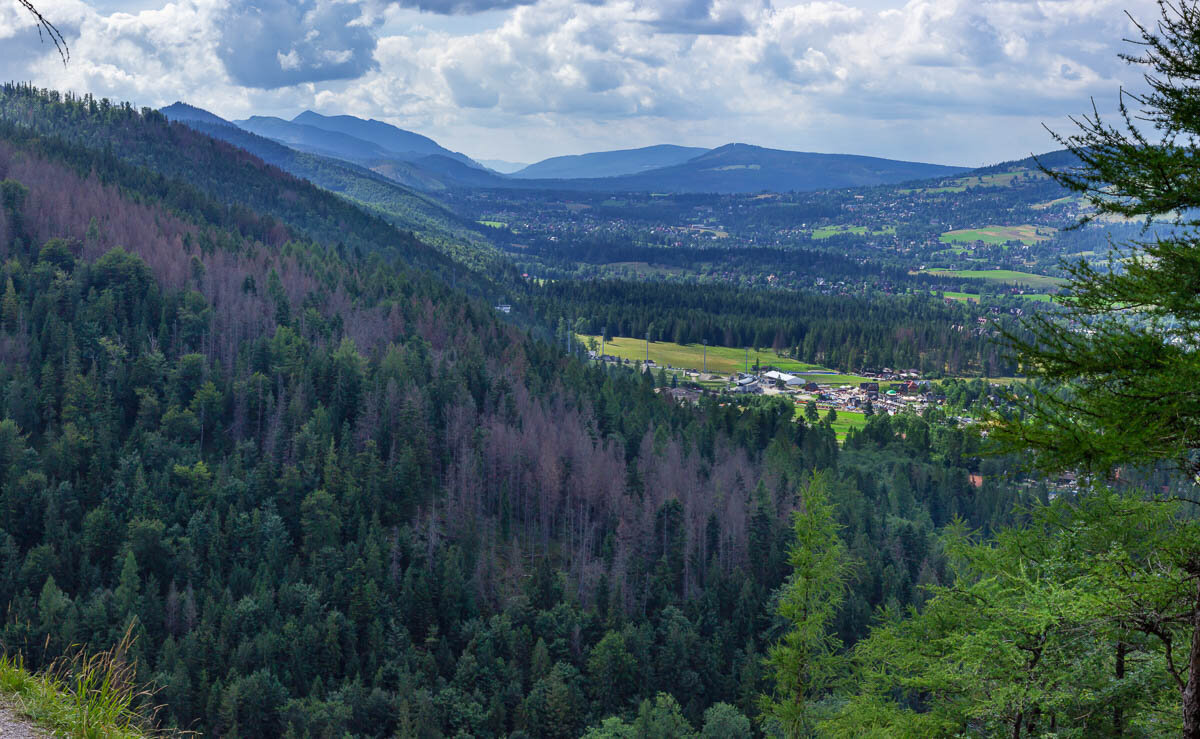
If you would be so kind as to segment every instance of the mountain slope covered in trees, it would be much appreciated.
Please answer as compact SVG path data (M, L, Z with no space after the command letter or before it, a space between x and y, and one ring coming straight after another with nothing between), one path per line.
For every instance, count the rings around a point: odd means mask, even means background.
M228 145L166 122L156 112L8 87L0 101L0 251L0 480L0 642L39 666L74 643L104 648L133 627L140 674L159 685L165 723L221 736L577 736L602 722L677 720L677 736L699 728L748 736L766 683L762 656L779 631L771 596L789 573L790 517L813 470L827 470L850 552L862 562L832 626L847 643L866 635L874 607L919 603L918 586L944 577L935 532L958 515L981 528L1008 520L1012 493L992 476L978 489L967 476L997 469L975 458L973 435L938 414L878 417L840 450L828 419L795 419L792 405L773 399L738 405L678 406L657 393L650 375L586 364L499 321L493 308L462 290L483 290L433 247Z
M518 178L586 178L619 176L683 163L709 150L701 148L672 145L659 145L634 149L609 151L553 157L531 164L511 175Z
M395 225L414 232L425 242L436 246L461 262L496 268L496 254L479 225L466 222L429 196L399 184L404 178L385 176L349 162L300 151L242 129L200 109L178 103L161 110L169 119L180 121L198 132L232 144L289 173L351 200L378 214Z
M292 124L304 125L357 138L374 144L394 157L398 156L405 159L416 159L436 155L450 158L472 167L478 167L477 163L466 155L449 150L430 138L374 119L366 120L348 115L326 116L307 110L292 118Z

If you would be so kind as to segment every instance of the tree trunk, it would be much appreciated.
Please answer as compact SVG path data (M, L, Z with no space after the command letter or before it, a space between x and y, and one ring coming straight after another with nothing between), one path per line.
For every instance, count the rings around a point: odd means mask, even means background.
M1192 622L1193 628L1188 664L1188 679L1182 694L1183 739L1200 739L1200 578L1196 585L1197 590L1193 604Z

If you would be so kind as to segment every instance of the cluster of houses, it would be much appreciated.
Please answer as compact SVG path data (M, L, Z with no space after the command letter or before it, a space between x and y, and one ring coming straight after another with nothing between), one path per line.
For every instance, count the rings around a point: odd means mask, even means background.
M909 408L920 410L931 404L939 405L945 402L945 396L939 393L931 383L920 379L917 370L896 372L886 369L883 373L878 373L857 384L820 383L821 374L790 374L774 370L757 373L742 373L732 378L726 392L733 394L784 394L793 397L799 405L815 400L819 408L841 410L860 411L869 406L876 412L894 414Z
M930 405L943 405L947 398L931 382L921 379L918 369L896 370L885 368L879 372L866 372L859 376L865 381L854 384L830 383L827 379L837 375L832 372L809 372L792 374L773 369L735 374L727 378L727 385L717 392L733 395L756 394L790 396L800 406L814 400L819 408L862 412L868 406L875 412L893 415L907 409L919 411ZM690 382L673 387L658 388L657 392L669 394L680 403L698 403L702 393L709 392ZM646 372L659 368L654 360L632 360L590 351L589 358L605 362L636 365ZM688 380L703 383L726 380L723 376L703 373L667 365L663 369L677 371L683 369L683 374Z

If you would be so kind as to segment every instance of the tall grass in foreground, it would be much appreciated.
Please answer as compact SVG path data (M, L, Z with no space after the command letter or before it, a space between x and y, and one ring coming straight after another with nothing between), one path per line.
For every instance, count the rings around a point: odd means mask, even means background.
M29 717L33 722L62 736L84 739L140 739L157 733L153 728L153 719L158 710L152 703L153 691L135 682L135 664L127 658L132 641L130 629L117 645L106 651L87 655L82 647L76 646L38 675L26 670L21 656L0 655L0 695L14 696L19 711Z

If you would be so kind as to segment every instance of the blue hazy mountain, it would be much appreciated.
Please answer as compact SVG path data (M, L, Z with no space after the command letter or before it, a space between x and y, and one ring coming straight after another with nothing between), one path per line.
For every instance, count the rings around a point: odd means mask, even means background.
M365 120L350 115L324 116L311 111L305 111L291 120L293 124L308 126L333 133L349 136L371 143L395 157L410 161L426 156L437 155L444 156L474 167L481 166L466 155L446 149L430 138L374 119Z
M512 174L513 177L525 179L570 179L612 177L639 173L658 168L681 164L707 152L704 148L679 146L667 144L633 149L596 152L578 155L556 156L533 164Z
M323 116L307 110L291 121L258 115L235 123L243 129L299 151L355 163L406 186L431 193L458 187L510 189L743 193L770 191L787 192L888 184L953 175L967 171L961 167L843 154L827 154L778 150L738 143L710 150L670 145L553 158L531 165L515 175L504 175L487 169L462 154L445 149L431 139L382 122L346 116ZM212 125L228 125L227 121L195 107L177 103L163 110L170 118L193 120ZM624 170L623 174L602 176L598 173Z
M236 125L245 130L276 141L299 150L363 164L395 156L376 144L348 135L269 116L253 116L247 119L235 121Z
M519 171L529 166L529 163L519 162L511 162L506 160L492 159L478 159L477 162L501 174L511 174Z
M943 176L965 172L967 168L854 155L811 153L772 149L739 143L734 143L713 149L683 163L631 175L588 181L589 189L610 188L629 191L712 192L803 191L888 184Z

